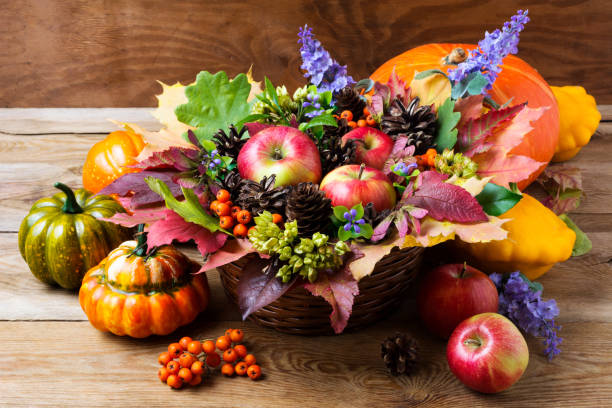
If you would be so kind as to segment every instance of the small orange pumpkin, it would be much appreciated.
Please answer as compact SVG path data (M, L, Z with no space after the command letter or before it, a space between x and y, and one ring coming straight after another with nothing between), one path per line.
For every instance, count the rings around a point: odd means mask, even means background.
M126 167L137 163L135 159L143 149L145 145L142 135L129 131L116 131L111 133L104 139L96 144L89 150L83 169L83 185L85 189L94 193L98 192L124 174L141 171L138 169Z
M171 245L162 246L147 254L144 234L140 234L139 241L126 241L116 248L97 266L89 270L83 279L79 294L80 305L94 327L102 331L109 331L119 336L127 335L138 339L152 335L167 335L183 325L190 323L207 307L210 294L208 282L205 274L193 274L201 267Z
M511 106L528 101L529 107L534 108L545 106L550 107L534 125L534 129L526 135L522 143L514 148L511 153L528 156L538 161L548 163L554 155L558 140L559 128L559 112L556 99L550 87L535 69L518 57L509 54L503 61L503 68L491 90L490 95L497 103L503 104L512 99ZM456 48L462 48L467 51L475 48L477 45L441 43L443 44L427 44L412 49L389 60L382 65L369 77L374 81L387 82L394 68L399 77L409 84L412 80L416 71L422 72L429 69L439 69L445 72L455 66L444 64L442 60ZM546 166L543 165L527 179L518 184L519 188L523 189L538 177Z

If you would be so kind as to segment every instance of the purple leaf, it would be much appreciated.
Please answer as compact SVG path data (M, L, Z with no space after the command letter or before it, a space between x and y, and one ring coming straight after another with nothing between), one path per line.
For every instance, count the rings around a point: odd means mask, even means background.
M374 92L371 98L370 107L370 112L374 115L383 114L385 105L388 103L389 99L390 91L388 87L378 82L374 83Z
M399 238L404 238L408 234L410 229L407 215L403 210L399 210L399 211L396 216L394 222L399 234Z
M423 176L418 188L411 197L402 198L403 204L409 204L428 211L428 215L439 221L447 220L453 222L463 223L482 222L489 220L476 199L466 190L458 186L443 182L443 178L438 173L431 171L427 171L420 174Z
M332 307L332 312L330 315L330 321L335 333L338 334L342 332L348 323L351 314L355 295L359 294L358 282L354 279L349 266L351 262L363 256L362 252L355 249L349 255L346 259L342 268L332 274L321 272L315 283L308 283L303 286L314 295L323 297Z
M255 122L248 122L250 123L245 123L244 125L247 129L250 137L252 137L260 131L272 126L274 125L268 124L267 124Z
M106 187L98 193L107 195L112 194L116 194L120 196L125 196L131 193L135 193L131 200L131 204L134 208L155 203L163 202L163 199L156 193L151 190L144 180L147 176L159 179L168 185L172 193L175 197L180 197L182 194L180 186L173 181L173 177L177 174L173 171L143 171L136 173L129 173L125 174Z
M198 163L197 161L200 151L196 149L181 147L172 147L159 152L155 152L150 156L133 167L147 170L165 168L172 168L182 172L183 171L191 170L197 167Z
M371 240L372 242L376 242L384 239L387 234L387 232L390 227L392 223L394 218L394 213L385 218L374 228L373 233Z
M275 277L275 272L263 273L263 271L270 262L259 258L256 260L248 263L241 273L237 288L238 298L243 320L247 318L250 314L275 301L292 287L296 280L295 277L291 282L285 283Z
M498 110L492 110L485 114L475 119L470 119L459 130L457 138L456 150L463 152L466 156L471 157L478 153L482 153L488 150L493 146L492 142L488 140L495 130L507 123L517 116L519 112L525 108L526 103Z
M389 89L389 100L391 101L396 98L400 99L407 107L410 101L410 88L406 88L406 83L398 76L394 67L392 72L386 85Z
M172 210L165 209L165 218L154 223L148 228L147 243L150 247L170 244L174 241L181 242L187 242L193 239L202 255L206 255L214 252L223 247L229 235L219 231L212 233L207 229L197 224L186 221Z
M132 214L124 213L117 213L109 218L102 218L102 220L124 226L130 228L137 226L139 224L150 224L158 221L164 218L167 210L166 208L159 208L161 209L143 210L134 211Z
M235 261L252 252L256 252L248 239L232 239L225 244L224 246L214 253L209 255L198 273L224 265Z
M574 210L579 206L584 194L582 187L582 178L580 169L563 165L549 165L536 181L543 187L548 195L541 202L558 215L570 212Z

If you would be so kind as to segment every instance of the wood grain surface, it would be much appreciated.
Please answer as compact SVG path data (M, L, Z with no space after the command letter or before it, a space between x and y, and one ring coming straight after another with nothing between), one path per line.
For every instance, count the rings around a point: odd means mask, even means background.
M532 2L520 0L495 1L469 0L386 1L312 0L228 0L222 1L176 0L171 2L159 0L4 0L0 9L0 32L3 40L0 55L0 107L97 107L152 106L157 102L152 96L160 90L154 80L191 82L199 70L224 70L232 75L246 71L252 63L256 79L267 75L276 83L284 83L291 89L303 84L296 33L299 27L307 23L334 57L349 67L349 72L356 78L365 77L386 60L417 45L435 42L477 42L486 30L493 31L519 9L529 8L531 20L521 37L519 56L537 68L550 83L556 85L581 84L603 104L612 104L612 43L610 39L612 4L609 0L567 0Z
M81 123L87 129L100 118L100 112L73 111L74 123L70 123L71 110L65 110L54 119L46 110L38 118L32 110L21 128L27 129L31 120L48 124L51 130L59 122L71 133L58 134L40 127L40 134L23 135L0 133L0 237L0 364L0 406L126 406L347 407L400 407L411 406L444 407L470 406L545 407L605 407L612 401L612 285L612 206L612 166L608 152L612 150L612 109L604 107L604 120L592 141L570 164L585 170L586 200L572 218L592 239L594 246L590 253L557 265L539 280L545 288L544 297L556 298L561 312L562 353L550 363L546 360L540 340L526 335L530 351L530 363L522 379L510 389L497 395L484 395L467 390L449 371L445 357L445 343L428 335L415 317L414 297L409 295L400 309L386 319L366 329L337 336L303 337L280 334L240 320L238 311L225 297L216 271L207 271L212 293L211 305L195 322L169 336L138 340L102 333L92 328L80 308L76 294L44 285L31 275L17 248L17 233L20 221L35 200L53 192L52 183L57 180L79 187L81 164L88 148L104 135L77 132ZM173 391L158 382L156 357L169 343L185 335L197 338L217 337L227 327L242 327L247 333L248 346L257 356L265 373L265 379L256 383L244 378L228 379L216 375L198 388ZM419 341L420 361L416 373L410 377L392 377L385 371L380 358L380 341L397 331L407 331ZM118 111L124 117L142 117L142 110ZM194 247L184 246L186 253L195 260L201 259ZM11 118L10 110L0 110L0 118ZM18 130L17 110L10 126ZM7 124L0 120L0 129L8 129Z

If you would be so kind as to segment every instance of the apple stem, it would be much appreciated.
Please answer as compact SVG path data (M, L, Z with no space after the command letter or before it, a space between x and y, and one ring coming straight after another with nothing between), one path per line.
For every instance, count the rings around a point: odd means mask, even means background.
M460 274L459 273L459 278L463 278L465 274L466 270L466 262L464 262L463 265L463 267Z
M281 148L276 147L274 148L273 159L275 160L279 160L283 158L282 153L280 149Z
M358 175L358 179L360 180L362 176L363 172L365 168L365 164L363 162L360 166L359 172Z
M476 339L470 338L469 338L464 341L465 346L466 345L472 345L478 347L480 347L482 344L482 342Z

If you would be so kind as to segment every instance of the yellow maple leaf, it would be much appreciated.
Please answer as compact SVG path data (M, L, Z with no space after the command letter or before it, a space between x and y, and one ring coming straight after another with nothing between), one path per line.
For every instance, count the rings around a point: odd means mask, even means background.
M156 152L162 151L172 146L195 148L192 144L184 140L181 136L171 132L167 129L164 128L157 132L149 131L136 124L120 122L112 120L111 121L128 132L140 134L145 142L146 143L144 148L136 158L137 161L143 161Z
M181 122L176 118L175 109L180 105L187 103L188 99L185 93L185 86L178 82L172 85L168 85L160 81L156 81L162 86L162 93L155 96L158 100L158 107L151 113L166 129L172 133L180 136L188 130L194 128Z
M482 179L476 176L467 179L463 178L454 175L445 182L456 185L461 187L470 193L474 197L480 193L481 193L485 186L493 177L486 177Z
M259 95L262 91L261 85L261 81L255 81L252 74L252 70L253 66L251 65L247 73L246 74L249 84L251 84L251 89L248 97L247 100L249 102L255 98L258 93Z
M446 76L438 73L436 73L421 79L414 78L410 84L411 94L412 97L419 96L421 105L429 105L434 104L437 110L451 95L451 86L450 82ZM415 71L415 77L419 72Z
M429 247L457 237L463 241L468 243L483 242L489 242L495 240L502 240L507 238L508 232L501 227L509 219L502 219L492 216L488 216L488 222L483 222L471 224L466 224L454 223L447 221L439 221L427 215L421 222L420 234L417 235L415 231L406 236L402 247L420 246Z

